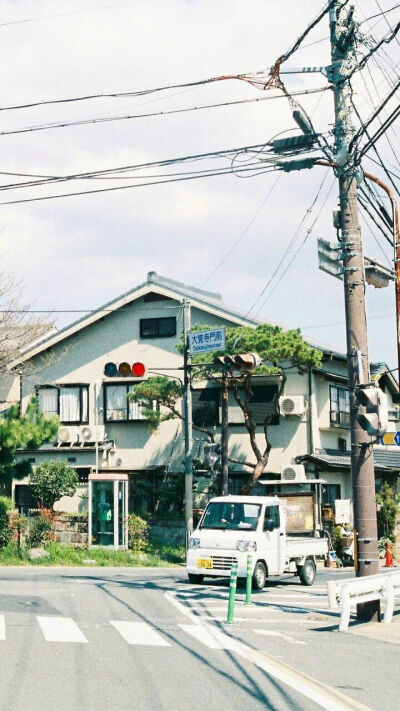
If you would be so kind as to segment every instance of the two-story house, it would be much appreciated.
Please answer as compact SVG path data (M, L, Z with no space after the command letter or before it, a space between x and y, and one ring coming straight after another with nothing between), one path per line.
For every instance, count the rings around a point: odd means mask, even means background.
M183 477L184 465L183 427L180 420L165 421L156 432L150 433L138 406L128 400L127 396L141 380L157 373L182 380L182 357L176 348L182 329L182 300L190 300L192 324L215 326L257 326L255 322L223 303L220 295L193 288L149 272L145 283L59 331L48 335L25 351L19 362L20 375L10 380L5 401L20 401L23 411L32 393L37 393L43 413L59 415L61 424L56 441L33 451L19 451L18 460L27 459L34 466L45 460L62 459L77 469L80 483L78 496L59 501L58 509L73 511L89 509L89 525L104 532L100 542L124 543L119 525L128 509L151 507L144 494L146 482L161 483L166 475ZM326 480L322 490L322 503L329 508L335 499L352 499L349 450L349 408L346 355L323 349L322 367L299 373L296 368L288 371L281 411L269 427L272 449L264 476L279 481L285 468L290 467L304 476ZM249 471L244 462L252 460L248 435L244 427L242 413L230 394L229 407L229 454L235 461L230 467L231 492L238 492ZM193 422L214 430L218 440L221 417L221 392L215 385L195 383L193 393ZM400 463L398 447L375 447L376 475L397 482ZM276 385L275 377L257 376L254 382L254 409L258 423L262 423ZM383 363L371 369L389 397L393 431L398 429L398 385ZM28 481L15 481L11 490L17 504L23 512L32 505ZM201 460L204 452L204 436L194 433L193 458ZM198 488L207 490L209 479L205 476Z

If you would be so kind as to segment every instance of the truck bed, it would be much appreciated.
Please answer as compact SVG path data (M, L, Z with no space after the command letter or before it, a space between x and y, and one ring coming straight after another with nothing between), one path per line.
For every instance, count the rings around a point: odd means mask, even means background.
M328 555L328 541L326 538L294 537L287 536L286 541L286 553L289 558L293 558L297 557L302 558L309 555L324 556Z

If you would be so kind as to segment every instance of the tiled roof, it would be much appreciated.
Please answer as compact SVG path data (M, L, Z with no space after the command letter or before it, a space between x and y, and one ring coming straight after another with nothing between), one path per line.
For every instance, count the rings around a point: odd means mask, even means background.
M344 452L337 450L328 450L316 450L313 455L302 455L297 457L297 461L302 462L308 461L318 464L323 464L330 468L341 468L350 469L350 452ZM396 471L400 472L400 451L395 451L377 448L374 448L373 452L374 456L374 463L377 470Z

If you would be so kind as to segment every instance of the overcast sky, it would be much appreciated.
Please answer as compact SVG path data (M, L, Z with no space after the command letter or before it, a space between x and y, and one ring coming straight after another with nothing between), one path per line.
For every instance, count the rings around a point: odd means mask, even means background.
M197 180L11 205L0 205L0 269L9 276L23 280L23 297L34 309L55 310L93 309L144 281L148 271L222 293L224 300L246 313L258 301L251 314L287 327L302 327L305 337L340 351L345 351L343 283L318 270L317 236L336 241L331 212L337 207L338 187L329 169L316 168L298 173L266 173L244 179L233 174ZM0 18L2 56L0 80L1 107L100 93L133 91L264 69L289 48L324 5L322 0L116 0L3 0ZM280 131L296 128L286 98L168 115L1 136L2 132L50 123L169 110L244 99L264 98L267 93L242 81L232 80L138 97L99 99L0 112L1 168L3 172L55 177L264 143ZM370 359L387 361L392 369L397 366L394 287L380 290L367 287ZM372 113L374 104L386 95L400 59L399 45L393 41L355 84L355 99L364 119ZM324 18L284 68L329 64L328 19ZM89 180L1 192L0 202L122 185L132 181L126 180ZM333 106L330 92L299 97L318 131L327 135L333 124ZM390 247L372 224L362 226L366 253L389 265L393 255ZM289 91L325 87L326 79L319 74L284 75ZM356 6L359 20L379 13L378 0L361 0ZM383 138L378 146L388 166L396 168L395 157ZM371 20L375 37L390 31L383 17ZM68 313L55 316L59 327L75 319L79 314ZM1 186L23 180L18 176L0 175ZM321 191L307 222L302 223L327 172ZM400 9L386 15L393 27L400 19ZM366 159L364 168L383 176L381 169ZM392 0L379 0L380 7L387 10L397 4ZM295 234L295 241L278 271L277 267ZM398 152L398 139L390 132L392 146ZM211 164L195 163L188 170L205 168ZM267 291L259 297L276 271ZM311 234L306 232L318 216Z

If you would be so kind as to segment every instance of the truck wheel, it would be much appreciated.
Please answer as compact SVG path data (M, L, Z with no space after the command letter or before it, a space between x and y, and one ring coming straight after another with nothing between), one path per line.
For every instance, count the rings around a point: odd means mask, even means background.
M188 573L188 578L190 583L195 584L202 584L204 580L204 575L200 574L196 574Z
M267 576L266 568L264 562L258 561L255 566L252 578L252 588L255 590L261 590L265 587Z
M298 572L300 579L301 583L306 586L310 586L314 583L316 572L316 568L314 560L311 558L307 558L303 566L299 567Z

